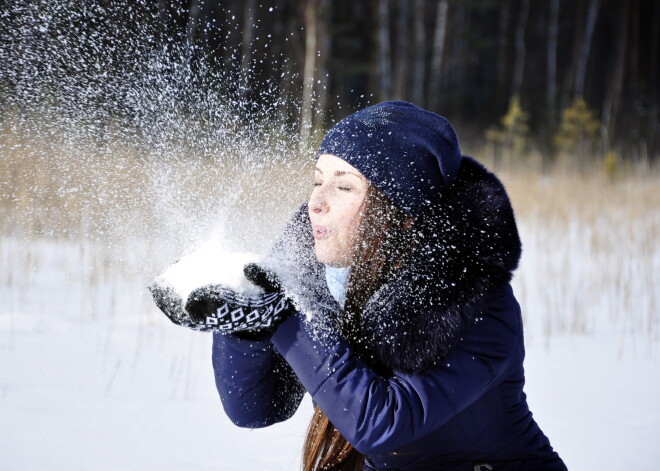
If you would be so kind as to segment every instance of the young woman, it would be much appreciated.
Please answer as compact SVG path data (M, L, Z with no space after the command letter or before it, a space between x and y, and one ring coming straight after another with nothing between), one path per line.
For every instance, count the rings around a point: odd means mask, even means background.
M523 331L520 309L508 284L522 252L511 205L500 181L475 160L461 155L454 130L445 118L403 102L385 102L360 111L339 122L326 136L319 149L310 201L297 212L276 243L270 258L260 267L247 267L246 276L267 290L263 298L247 300L221 286L190 297L187 308L198 330L226 330L214 335L213 360L217 387L227 415L240 427L264 427L291 417L306 391L316 406L304 446L303 465L304 470L563 470L567 469L531 416L523 389ZM241 323L252 312L257 321Z

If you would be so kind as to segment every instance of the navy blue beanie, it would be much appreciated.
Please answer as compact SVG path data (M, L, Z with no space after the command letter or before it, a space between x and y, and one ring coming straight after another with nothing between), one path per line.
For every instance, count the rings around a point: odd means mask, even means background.
M456 133L446 118L406 102L388 101L361 110L343 119L328 131L321 144L317 155L331 154L344 160L357 169L374 185L394 202L398 207L414 217L424 214L424 209L438 202L442 189L450 185L459 170L461 154Z

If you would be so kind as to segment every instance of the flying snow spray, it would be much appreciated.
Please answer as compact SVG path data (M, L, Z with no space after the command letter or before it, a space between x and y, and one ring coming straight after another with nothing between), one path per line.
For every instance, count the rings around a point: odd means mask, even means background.
M236 266L261 257L294 208L305 198L307 160L297 141L297 124L286 111L292 108L291 100L271 84L258 83L250 63L242 60L240 48L223 51L224 62L219 63L207 49L191 41L185 29L178 33L173 15L186 15L170 6L163 10L162 2L120 0L108 2L40 2L17 0L0 13L0 106L2 110L0 144L2 179L0 194L4 208L11 208L2 220L4 234L90 241L107 246L112 260L142 273L146 281L178 259L182 261L161 277L182 292L195 288L190 283L216 282L247 289ZM284 58L269 56L267 46L259 55L273 65ZM198 25L208 35L219 34L214 25ZM239 27L229 14L225 30ZM266 14L276 14L271 7Z

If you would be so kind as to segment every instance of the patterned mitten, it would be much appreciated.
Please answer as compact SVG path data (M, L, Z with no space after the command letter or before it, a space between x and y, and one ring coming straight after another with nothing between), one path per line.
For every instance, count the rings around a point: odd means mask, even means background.
M221 332L249 332L270 331L291 313L291 305L282 291L266 292L262 294L250 296L241 294L227 287L220 285L210 285L194 290L190 295L184 309L189 313L193 324L192 328L199 330L211 330Z

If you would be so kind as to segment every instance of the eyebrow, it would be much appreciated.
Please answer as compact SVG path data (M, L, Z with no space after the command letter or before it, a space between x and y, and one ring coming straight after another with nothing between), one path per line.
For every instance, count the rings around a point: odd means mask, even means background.
M362 176L351 172L345 171L334 171L334 176L352 175L362 180L366 180L367 179ZM317 167L315 167L315 171L317 171L323 175L323 174L322 170Z

